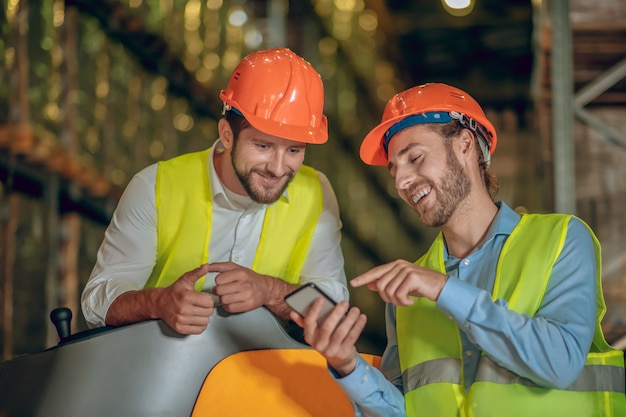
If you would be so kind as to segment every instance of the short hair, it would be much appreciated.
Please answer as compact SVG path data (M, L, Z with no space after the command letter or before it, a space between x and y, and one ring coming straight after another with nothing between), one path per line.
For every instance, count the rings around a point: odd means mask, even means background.
M241 115L236 113L235 111L230 110L225 112L224 119L229 123L231 130L233 134L233 141L236 141L241 131L251 126L245 117Z

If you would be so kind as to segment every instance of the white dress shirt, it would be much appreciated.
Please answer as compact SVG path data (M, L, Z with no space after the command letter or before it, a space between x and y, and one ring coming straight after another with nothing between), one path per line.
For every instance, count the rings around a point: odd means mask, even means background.
M104 326L106 314L111 303L124 292L143 289L155 265L157 250L157 215L155 201L155 192L157 164L153 164L136 174L129 183L118 204L98 252L96 263L82 294L81 303L83 313L89 327ZM213 197L212 214L212 229L209 250L209 263L230 261L248 268L252 266L259 240L267 205L256 203L247 196L238 195L225 188L219 179L213 164L213 153L224 150L221 141L217 140L210 153L207 161ZM341 249L341 225L336 197L326 176L318 171L324 202L323 210L318 220L301 273L300 284L314 282L337 301L348 299L343 255ZM206 275L204 289L210 289L214 284L215 273ZM286 191L280 198L289 198Z

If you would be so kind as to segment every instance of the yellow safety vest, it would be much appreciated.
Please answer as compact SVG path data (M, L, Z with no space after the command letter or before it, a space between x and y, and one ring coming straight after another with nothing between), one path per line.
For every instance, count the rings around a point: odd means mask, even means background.
M467 395L464 384L462 350L459 330L455 323L434 307L436 303L424 298L416 298L413 306L397 307L397 325L399 357L403 378L407 416L468 417L496 416L501 417L621 417L626 416L626 399L624 393L624 361L622 351L612 349L605 340L600 324L606 309L601 287L601 259L599 242L590 230L594 241L597 264L597 320L594 338L583 370L577 380L567 389L549 389L541 387L497 365L483 354L480 360L477 375ZM508 300L509 309L531 316L537 312L545 292L552 269L562 250L571 216L556 214L545 215L525 214L503 246L498 262L492 298ZM446 273L443 258L444 241L441 232L429 250L416 264Z
M210 150L187 154L159 163L156 181L157 236L157 255L155 267L145 287L167 287L182 275L208 261L209 245L211 235L212 195L207 164ZM318 176L313 168L302 166L287 188L289 199L282 198L267 207L259 243L252 268L256 272L280 278L290 283L297 284L317 221L323 209L323 196ZM196 291L203 287L204 277L196 282Z

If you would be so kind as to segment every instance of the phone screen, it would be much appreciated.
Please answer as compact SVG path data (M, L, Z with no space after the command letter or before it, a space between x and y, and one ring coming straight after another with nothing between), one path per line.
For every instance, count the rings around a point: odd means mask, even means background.
M319 316L318 319L318 324L321 324L336 305L335 301L318 287L312 283L303 286L290 293L285 296L285 301L288 305L302 316L305 316L312 302L319 297L322 296L325 301Z

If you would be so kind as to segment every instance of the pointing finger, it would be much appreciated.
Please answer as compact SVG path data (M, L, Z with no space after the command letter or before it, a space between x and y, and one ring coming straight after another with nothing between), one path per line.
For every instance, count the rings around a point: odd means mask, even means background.
M241 267L238 265L232 262L214 262L209 264L208 265L208 272L227 272Z
M354 287L358 287L372 283L384 276L390 268L389 264L385 264L374 268L356 277L349 282Z

